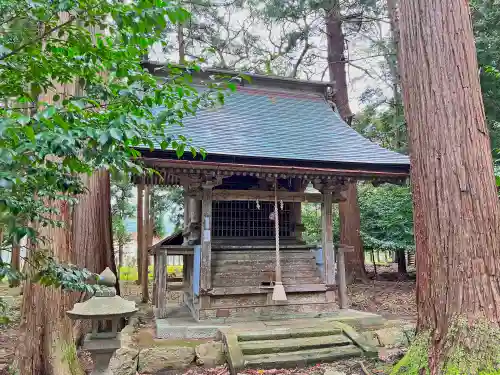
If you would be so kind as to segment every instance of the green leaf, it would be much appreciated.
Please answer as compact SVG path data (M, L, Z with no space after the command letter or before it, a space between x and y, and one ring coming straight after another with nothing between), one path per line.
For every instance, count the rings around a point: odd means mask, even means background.
M180 144L176 149L176 154L178 158L181 158L183 156L185 147L185 144Z
M31 120L31 118L29 116L21 115L16 120L19 124L24 125L28 124Z
M160 146L162 150L166 150L168 148L169 144L169 142L165 140L162 140L160 144Z
M115 128L111 128L109 131L111 137L118 141L121 141L123 137L123 134L121 130Z
M99 138L99 142L101 145L105 145L109 140L109 138L110 138L108 133L107 132L103 132L100 136Z
M35 133L32 127L30 126L25 126L23 129L26 135L31 142L35 142Z

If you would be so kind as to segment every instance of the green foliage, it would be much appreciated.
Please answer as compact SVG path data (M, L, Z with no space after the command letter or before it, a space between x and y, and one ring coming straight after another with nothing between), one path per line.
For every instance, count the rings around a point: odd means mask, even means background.
M154 218L154 226L153 230L156 237L163 237L166 235L163 220L166 213L169 219L174 225L176 230L181 227L183 220L183 205L184 205L182 189L175 187L169 187L155 186L151 192L151 213Z
M360 184L358 190L358 199L360 208L361 224L361 235L365 250L414 250L413 224L412 203L410 188L407 186L384 185L376 187L366 184Z
M34 249L45 247L50 239L40 235L38 228L65 225L54 218L58 211L56 202L76 203L76 197L86 192L80 176L104 167L114 174L144 173L137 147L154 148L153 139L157 139L162 147L175 150L180 157L187 148L196 155L197 151L181 133L182 119L193 114L200 108L210 106L223 100L225 83L208 83L208 89L199 94L191 85L190 71L200 69L193 64L184 69L169 67L167 78L159 80L141 66L141 62L154 43L163 43L162 34L167 25L187 21L189 13L170 0L136 0L129 2L118 0L0 0L0 119L0 227L3 232L4 246L25 237L29 237L31 259ZM39 274L39 281L45 284L80 290L75 281L87 277L71 266L57 266L49 257Z
M409 187L405 186L384 185L375 187L370 184L358 184L358 200L360 209L361 229L361 235L365 250L385 250L389 251L402 250L414 250L413 225L412 201ZM302 206L302 222L305 228L304 239L308 244L321 244L321 216L319 204L309 203ZM339 241L340 226L337 206L333 213L333 230L335 243Z
M406 122L404 116L404 111L402 103L393 103L389 106L382 106L377 103L366 106L364 110L354 118L353 127L362 135L385 148L404 153L408 153L408 144Z
M303 238L307 244L316 245L321 245L321 205L317 203L307 203L302 205L302 214L301 219L304 226ZM340 236L340 226L338 212L338 206L334 205L333 209L332 218L333 242L339 242Z
M112 177L111 190L111 196L112 198L111 205L112 223L113 239L120 249L121 248L132 240L130 233L128 233L125 223L126 219L135 215L135 207L129 202L133 196L132 191L133 185L130 181L130 176L121 174Z
M155 232L159 236L163 231L162 220L165 213L169 219L175 226L174 232L178 230L182 227L184 219L184 198L183 189L176 187L168 187L160 190L155 194L157 203L154 203L155 220ZM162 228L156 228L160 224ZM160 229L162 232L159 232Z

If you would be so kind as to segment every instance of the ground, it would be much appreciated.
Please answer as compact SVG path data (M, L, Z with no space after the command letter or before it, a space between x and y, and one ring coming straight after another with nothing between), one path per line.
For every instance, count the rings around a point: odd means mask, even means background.
M352 308L358 310L377 313L389 319L401 319L412 321L416 320L415 285L414 280L400 281L388 281L399 279L394 272L394 268L378 266L379 275L365 284L356 284L349 286L348 294L350 298ZM19 315L21 299L20 288L8 288L8 284L0 283L0 296L5 297L10 307L9 312L10 323L0 326L0 375L7 375L6 367L12 362L19 333ZM385 361L376 360L359 362L359 359L335 364L334 369L350 375L387 374L391 361L386 359L394 353L387 352L380 355ZM283 370L251 370L244 373L248 375L326 375L333 370L333 365L326 364L305 369ZM152 314L146 314L141 317L141 329L137 337L138 340L148 340L153 327ZM183 375L228 375L228 370L222 367L214 369L208 369L194 368L186 371ZM131 281L122 286L122 293L125 298L138 300L140 296L140 288ZM92 364L87 354L82 352L79 357L83 365L90 373ZM178 296L173 291L168 298L175 300Z

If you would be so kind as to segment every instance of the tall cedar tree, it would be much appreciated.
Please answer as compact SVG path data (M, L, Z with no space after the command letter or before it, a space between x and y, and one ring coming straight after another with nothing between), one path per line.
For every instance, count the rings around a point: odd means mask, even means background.
M418 329L421 335L395 372L410 374L422 373L420 368L427 367L431 375L444 374L477 374L481 368L491 370L500 357L500 206L495 185L491 152L479 80L476 53L468 5L467 1L443 0L408 0L401 2L400 31L400 64L405 112L410 138L417 266ZM425 333L431 335L425 341Z
M335 103L340 115L346 122L350 123L352 119L352 113L349 104L347 86L346 67L344 50L345 46L345 41L342 26L341 10L339 1L332 1L332 8L327 11L326 18L327 48L328 46L328 64L330 80L335 82ZM341 243L354 246L354 252L346 253L346 270L347 278L350 282L356 279L366 280L366 275L364 261L364 252L360 234L360 212L357 197L357 188L356 183L351 183L348 188L346 201L339 204L340 227L340 239Z

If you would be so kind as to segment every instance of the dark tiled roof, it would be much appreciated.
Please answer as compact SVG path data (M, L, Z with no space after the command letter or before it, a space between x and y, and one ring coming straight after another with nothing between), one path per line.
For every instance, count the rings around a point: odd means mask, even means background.
M409 157L385 149L363 137L345 123L333 110L321 94L296 90L275 90L265 88L239 87L237 91L229 94L224 105L220 108L200 111L197 115L184 120L184 128L179 131L184 135L193 140L193 145L204 148L209 155L213 154L307 161L359 163L390 165L409 165Z

